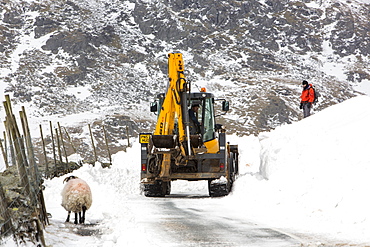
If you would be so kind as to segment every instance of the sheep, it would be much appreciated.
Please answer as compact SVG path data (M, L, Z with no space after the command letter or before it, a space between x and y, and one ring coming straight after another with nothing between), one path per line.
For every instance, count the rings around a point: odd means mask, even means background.
M83 180L75 176L69 176L64 179L63 183L66 182L66 184L63 189L61 193L62 197L62 205L68 213L68 216L65 222L69 222L70 216L71 211L75 213L75 219L74 224L78 224L77 215L78 213L79 217L79 223L81 224L85 223L85 212L91 207L92 201L92 196L90 188L88 184ZM82 211L82 216L80 215Z

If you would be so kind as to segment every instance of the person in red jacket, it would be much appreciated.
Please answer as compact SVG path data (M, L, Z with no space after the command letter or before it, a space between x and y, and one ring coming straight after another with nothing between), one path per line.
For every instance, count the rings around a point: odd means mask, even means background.
M314 101L314 91L312 87L312 84L309 84L305 79L302 83L303 89L301 96L300 110L301 109L303 109L304 118L310 116L310 112L312 105Z

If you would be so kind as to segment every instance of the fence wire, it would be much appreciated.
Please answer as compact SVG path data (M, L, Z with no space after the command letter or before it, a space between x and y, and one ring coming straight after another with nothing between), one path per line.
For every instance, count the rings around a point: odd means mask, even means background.
M42 194L41 175L39 173L34 161L30 162L27 156L27 149L33 150L32 145L28 147L22 143L24 138L19 138L15 140L13 145L19 145L18 149L11 145L6 148L18 150L11 160L13 161L6 171L1 174L0 187L0 243L8 241L13 237L14 241L21 243L27 241L32 242L36 244L45 246L43 238L43 229L48 222L46 210ZM12 152L6 152L9 156ZM34 167L30 166L32 163Z
M48 158L43 137L42 139L45 163L45 167L36 165L35 151L33 147L24 110L20 112L24 137L19 132L16 120L11 110L10 100L8 97L5 105L7 113L5 124L4 140L0 139L1 149L5 163L0 163L0 245L8 241L13 238L16 243L22 243L31 242L38 246L45 246L45 241L43 235L43 229L49 224L42 189L42 177L49 178L58 177L81 167L83 161L73 162L68 162L67 153L64 146L62 129L58 123L59 128L55 130L56 135L60 134L60 140L57 136L58 147L55 147L53 137L51 142L54 159ZM103 126L105 144L109 158L109 163L101 163L102 167L110 166L112 162L106 130ZM59 143L61 140L66 162L62 161L62 155ZM94 156L93 165L98 161L96 150L94 150ZM73 146L67 131L65 130L66 135L76 154L76 150ZM127 125L126 128L128 146L130 146L128 130ZM56 159L55 149L58 148L59 160ZM90 131L92 146L94 143L95 139ZM40 124L40 131L42 137L42 129ZM52 131L52 126L50 121L50 128ZM53 130L50 135L53 136Z

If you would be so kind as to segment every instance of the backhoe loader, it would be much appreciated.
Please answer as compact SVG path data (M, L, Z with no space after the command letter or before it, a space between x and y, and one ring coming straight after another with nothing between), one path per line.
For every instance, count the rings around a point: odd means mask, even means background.
M184 63L181 53L168 53L168 72L169 80L166 93L158 94L156 100L150 106L151 112L158 114L156 127L153 133L140 133L141 153L141 186L145 196L150 197L163 197L170 194L171 188L171 181L178 180L186 180L191 181L208 180L209 195L212 197L228 195L238 172L238 146L229 144L226 140L226 129L221 125L216 123L215 106L218 102L224 114L229 110L229 102L224 99L215 99L214 95L203 88L197 92L190 92L191 87L184 75Z

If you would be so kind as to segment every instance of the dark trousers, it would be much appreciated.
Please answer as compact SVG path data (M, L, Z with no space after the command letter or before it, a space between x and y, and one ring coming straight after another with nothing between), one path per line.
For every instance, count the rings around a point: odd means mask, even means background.
M303 102L303 110L304 118L308 117L309 115L310 117L311 103L307 102Z

